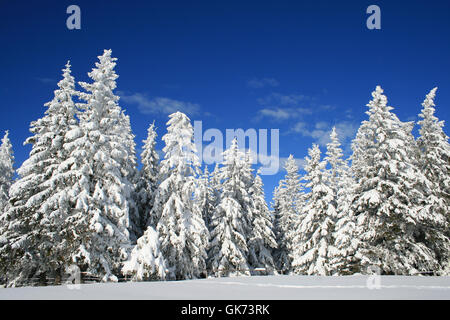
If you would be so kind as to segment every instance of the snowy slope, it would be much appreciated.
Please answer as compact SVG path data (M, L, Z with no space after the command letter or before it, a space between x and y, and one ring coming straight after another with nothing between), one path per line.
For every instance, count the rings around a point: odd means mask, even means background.
M367 286L368 276L328 277L284 276L268 276L266 277L244 277L194 280L171 282L120 283L89 284L81 285L79 289L70 289L66 286L50 287L33 287L0 289L0 299L142 299L196 299L213 300L228 299L232 300L247 299L257 300L322 299L450 299L450 277L416 277L382 276L380 280L381 289L369 289ZM376 285L376 280L369 282Z

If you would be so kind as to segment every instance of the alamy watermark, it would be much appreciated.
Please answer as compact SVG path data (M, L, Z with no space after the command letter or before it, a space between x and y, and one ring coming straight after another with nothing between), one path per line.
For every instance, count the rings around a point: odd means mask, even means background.
M81 30L81 8L77 5L71 5L66 8L66 13L71 15L66 19L66 25L69 30ZM380 30L381 28L381 8L377 5L370 5L366 10L366 14L370 14L366 21L366 25L369 30L375 30L373 29Z
M77 5L71 5L67 7L66 12L66 13L71 15L66 19L66 25L69 30L73 30L75 29L80 30L81 28L81 10L79 6Z
M379 6L375 5L371 5L367 8L366 13L371 15L367 18L366 25L369 30L375 30L373 29L380 30L381 28L381 10Z
M201 162L206 164L223 163L223 152L226 147L230 146L233 139L237 138L238 147L243 150L250 150L252 164L260 164L261 175L274 175L278 173L280 165L279 156L279 129L270 129L270 138L269 135L269 129L257 129L252 128L246 129L226 129L225 136L225 140L223 133L219 129L211 128L203 132L203 125L202 121L194 121L194 140Z

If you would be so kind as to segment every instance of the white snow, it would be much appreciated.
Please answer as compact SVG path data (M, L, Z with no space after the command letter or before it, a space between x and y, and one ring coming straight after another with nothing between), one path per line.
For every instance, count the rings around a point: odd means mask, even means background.
M229 299L238 300L279 300L322 299L356 299L360 300L377 299L450 299L450 277L381 276L379 281L380 289L369 289L368 284L377 284L376 278L373 282L366 276L327 277L309 276L254 276L252 277L216 278L196 280L157 282L85 284L80 286L80 289L71 289L65 285L54 287L28 287L0 289L0 300L15 299L121 299L194 300L225 300Z

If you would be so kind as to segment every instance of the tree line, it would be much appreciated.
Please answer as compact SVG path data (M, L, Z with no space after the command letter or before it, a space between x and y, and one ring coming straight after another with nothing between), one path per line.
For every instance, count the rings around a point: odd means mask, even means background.
M306 158L305 174L301 176L296 160L291 155L285 164L286 174L275 190L271 210L266 202L260 173L252 168L251 152L243 150L235 138L223 155L223 161L210 173L207 166L202 170L193 139L194 135L190 119L180 111L169 115L161 160L156 148L157 136L154 123L150 125L140 158L142 166L138 171L134 139L129 118L118 104L119 98L114 92L118 76L114 71L117 61L106 49L89 74L91 83L78 82L83 91L77 90L70 63L66 64L53 99L47 103L44 116L30 124L31 136L24 142L32 147L28 158L15 173L12 147L6 131L0 149L0 281L10 287L40 283L61 283L63 274L74 265L85 274L101 281L116 281L123 276L136 281L152 280L192 279L211 276L289 274L314 275L343 275L370 273L375 267L383 274L413 275L426 273L439 274L449 271L450 146L443 130L444 123L434 116L436 88L428 94L423 104L418 139L411 134L414 123L400 121L389 106L381 88L377 87L368 106L368 120L363 121L352 144L353 155L345 160L335 128L331 133L324 159L318 146L313 144Z

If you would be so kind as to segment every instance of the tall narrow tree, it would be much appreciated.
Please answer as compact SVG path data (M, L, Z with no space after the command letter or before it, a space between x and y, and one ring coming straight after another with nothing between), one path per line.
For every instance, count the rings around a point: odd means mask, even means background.
M8 131L6 131L0 146L0 275L0 284L6 284L6 279L3 266L7 265L6 256L2 256L2 252L6 252L5 247L8 243L7 236L7 232L6 213L9 208L9 191L10 187L13 182L14 170L13 166L14 160L12 146L8 136Z
M420 171L424 174L428 182L428 188L426 188L426 201L423 210L427 223L423 224L423 237L429 247L433 249L442 268L449 258L450 251L449 242L450 232L449 230L450 218L450 145L448 142L448 138L443 129L444 125L444 121L440 121L435 115L435 100L437 88L435 88L430 91L422 105L424 107L419 115L422 119L418 122L420 135L417 141L418 147L418 158Z
M344 154L335 128L333 128L330 137L331 141L327 146L327 155L324 160L330 165L329 172L329 185L333 193L333 204L336 208L336 215L333 219L335 223L333 237L334 241L334 245L329 247L328 255L330 262L330 273L335 274L346 275L356 273L358 261L355 257L358 244L357 238L353 236L355 225L355 219L352 213L349 209L351 204L354 184L347 161L343 158Z
M220 168L219 179L221 183L220 197L212 218L212 223L211 240L209 252L209 261L208 268L211 274L219 277L233 275L250 275L250 267L247 260L248 254L248 242L251 225L251 208L249 208L249 192L246 188L245 163L245 152L239 151L236 137L232 142L230 148L224 151L223 156L224 160L223 167Z
M208 232L202 217L200 209L194 197L199 169L199 160L193 138L193 129L189 118L181 112L176 112L169 116L167 132L162 138L165 143L164 151L164 158L161 162L160 183L156 191L154 206L151 212L151 219L157 220L156 230L159 234L162 255L166 258L171 277L178 279L186 279L197 278L204 274L206 267L206 250L208 243Z
M116 58L111 57L111 50L105 50L92 70L88 75L92 79L92 83L79 83L87 91L80 94L80 98L86 102L78 106L85 112L79 113L81 135L71 144L73 148L71 154L73 167L80 173L80 178L74 186L76 202L76 213L73 217L74 231L78 238L78 246L72 254L74 262L84 271L93 276L99 277L103 281L117 281L117 274L120 274L121 262L126 258L130 248L130 241L135 235L133 215L132 211L135 207L133 200L135 156L133 152L134 144L128 118L118 104L119 97L113 94L118 76L115 72Z
M303 187L300 181L299 168L294 158L291 154L286 162L285 166L286 174L284 179L280 181L274 192L273 202L274 214L274 231L277 243L277 247L274 251L273 256L278 270L282 273L286 274L292 271L292 260L293 240L296 233L295 227L299 218L299 209L303 204L302 193Z
M307 181L305 187L311 190L306 194L305 204L300 213L302 216L296 229L297 233L293 241L294 247L292 252L293 258L292 266L295 274L320 275L324 276L333 274L329 260L329 254L334 243L333 235L334 227L334 217L336 217L336 209L333 204L333 192L329 185L329 176L325 170L326 162L320 159L321 154L318 145L313 145L313 149L309 149L309 157L305 158L307 163L305 167L306 175L303 179Z
M14 158L12 146L9 137L9 131L6 131L4 136L1 141L0 150L0 217L8 209L9 195L9 190L11 185L13 181L14 171Z
M8 277L10 286L26 284L33 278L39 278L42 282L50 278L58 278L62 273L65 266L64 235L64 222L70 214L70 195L65 192L66 181L64 166L70 155L66 148L66 144L71 138L71 132L77 128L77 122L75 118L76 109L72 98L75 93L75 85L70 69L69 62L63 72L63 78L58 84L58 88L54 93L54 99L46 104L47 109L44 117L31 123L31 131L34 135L24 142L33 146L29 157L18 170L20 178L11 186L10 193L11 206L6 215L5 220L8 225L8 246L4 247L9 257Z
M206 165L205 166L203 173L198 180L198 186L195 193L195 197L202 214L203 219L205 222L206 227L210 230L211 226L211 220L215 205L214 191L211 185L211 176Z
M326 158L325 156L324 160L330 165L329 172L329 181L330 187L333 193L334 200L333 201L333 205L337 208L337 195L339 188L339 182L341 181L341 177L345 174L345 171L348 167L343 157L344 156L338 136L335 127L333 127L330 137L331 142L327 144Z
M148 129L147 139L143 141L144 145L141 157L142 168L140 171L139 180L137 186L138 205L140 214L140 226L143 231L149 225L156 227L156 221L150 221L150 214L153 204L156 190L158 185L159 165L159 156L156 149L156 142L157 135L154 124L153 122Z
M255 177L253 184L250 188L250 195L254 208L252 218L252 229L249 241L248 240L249 254L249 264L256 274L272 274L276 273L276 269L274 261L273 262L272 252L277 246L276 240L273 231L273 225L271 217L271 213L268 207L264 196L263 183L260 175L258 171Z

